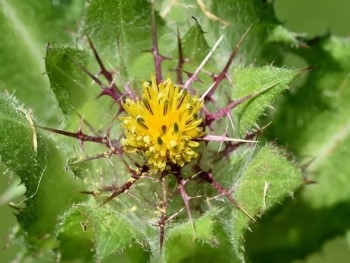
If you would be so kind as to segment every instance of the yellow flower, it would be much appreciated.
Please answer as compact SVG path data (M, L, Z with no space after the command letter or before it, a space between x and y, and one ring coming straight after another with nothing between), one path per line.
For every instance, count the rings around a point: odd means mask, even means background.
M143 82L143 94L141 98L134 101L128 98L121 104L128 115L121 118L124 130L125 137L122 142L125 151L131 152L136 151L144 152L148 163L154 171L163 171L167 164L176 164L182 166L197 157L197 153L192 149L198 147L199 143L193 140L204 135L205 133L200 125L203 119L198 118L198 114L203 105L203 101L196 96L192 96L185 90L179 87L175 87L170 78L158 84L152 75L152 83L147 82Z

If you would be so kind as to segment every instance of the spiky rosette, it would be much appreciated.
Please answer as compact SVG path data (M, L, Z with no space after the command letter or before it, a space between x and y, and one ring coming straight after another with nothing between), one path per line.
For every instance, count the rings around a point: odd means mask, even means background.
M87 194L98 195L109 191L109 195L101 204L105 204L121 194L127 194L134 196L129 192L138 182L144 178L150 179L158 184L162 193L161 200L157 197L157 207L159 235L160 249L162 246L165 235L167 222L173 219L181 210L186 210L189 219L195 236L196 232L191 212L190 201L199 196L191 196L188 192L187 186L188 182L198 183L198 181L205 182L211 185L219 195L224 196L237 208L243 212L250 220L255 221L254 217L232 196L232 191L219 183L213 175L211 170L204 170L201 166L203 160L197 156L203 156L198 146L202 140L204 149L208 142L216 142L225 146L216 156L227 156L235 149L244 143L252 143L259 132L249 133L243 138L229 138L226 132L222 135L215 134L215 128L212 123L226 117L230 119L230 113L236 107L270 89L273 85L262 90L231 101L223 108L215 107L216 112L209 112L207 104L215 102L213 95L219 85L227 76L228 70L247 31L232 52L225 66L219 74L214 74L213 82L200 97L196 95L194 84L199 78L200 73L223 38L222 35L217 41L200 64L183 84L182 78L184 58L182 53L181 40L178 35L179 61L176 73L177 84L174 84L169 76L164 80L162 74L161 62L166 58L159 54L155 24L153 19L152 31L153 35L153 46L151 50L154 59L155 69L155 76L151 76L151 81L143 81L142 90L140 94L131 89L127 81L120 81L124 86L125 93L117 86L114 76L115 72L108 71L90 39L89 43L100 68L99 74L93 74L81 64L81 69L98 84L102 90L99 96L105 95L110 97L119 107L115 115L122 128L122 134L110 134L110 127L103 136L85 134L80 127L77 132L71 132L41 127L47 130L78 139L82 144L87 141L98 143L108 147L107 151L79 161L78 162L110 157L115 155L124 163L129 174L130 178L119 185L104 186L97 190L80 192ZM173 214L172 200L176 193L183 199L184 208ZM169 177L175 178L176 188L168 187ZM185 165L193 174L189 176L182 172ZM212 163L216 162L217 158L204 160ZM100 79L100 74L106 80L107 84ZM214 134L206 134L206 127L209 132Z

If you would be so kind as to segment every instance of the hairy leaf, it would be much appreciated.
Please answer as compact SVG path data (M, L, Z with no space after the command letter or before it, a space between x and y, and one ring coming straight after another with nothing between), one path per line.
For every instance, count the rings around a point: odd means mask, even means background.
M184 202L179 195L176 174L167 174L168 189L162 189L152 176L143 176L133 188L121 194L106 206L95 207L88 203L75 205L84 198L78 194L78 190L92 190L99 203L109 193L125 183L134 182L123 162L145 169L138 157L124 155L87 163L74 161L109 156L104 145L84 144L83 152L77 153L71 139L57 136L57 143L48 139L32 125L32 116L7 97L2 95L0 102L0 152L3 163L12 171L20 176L27 189L25 207L21 207L18 219L31 247L54 250L62 261L143 262L149 261L184 262L201 260L206 261L239 262L249 258L258 260L262 254L267 261L284 261L283 256L274 258L276 249L294 257L290 251L299 249L296 244L304 244L302 254L314 249L317 242L342 231L346 226L332 217L332 212L338 212L343 220L348 212L348 192L340 186L340 175L332 186L341 188L340 192L330 191L324 194L327 184L304 193L301 200L292 201L288 198L303 182L299 171L278 148L269 144L253 147L249 144L236 149L230 156L223 154L215 167L204 155L199 162L210 171L215 179L229 190L240 206L259 222L253 224L249 217L217 192L209 181L192 174L191 164L183 168L180 176L194 176L185 187L190 196L202 196L191 200L190 205L193 213L193 223L182 211ZM90 37L94 46L122 92L129 88L139 95L140 81L147 80L154 71L153 58L149 51L156 48L152 41L152 10L155 9L155 23L157 27L160 54L171 58L163 62L163 77L169 73L173 78L179 64L177 60L177 28L182 39L185 63L181 74L186 81L222 34L224 38L192 86L199 95L213 83L231 55L235 55L233 65L220 76L225 77L213 97L216 104L209 102L208 111L219 110L225 103L250 95L254 97L232 110L233 128L243 137L260 121L264 112L303 70L292 70L278 67L283 56L281 47L299 47L298 39L278 22L274 14L271 1L252 0L192 1L184 0L155 2L153 7L151 1L87 0L81 31L83 37L77 41L78 46L91 52L84 35ZM20 98L40 114L34 114L40 121L56 120L61 117L60 108L65 115L69 131L76 129L78 118L72 114L76 111L85 117L84 132L104 136L116 147L122 135L118 119L114 117L120 105L106 95L87 104L86 77L76 64L89 64L88 69L106 83L98 70L96 61L87 61L85 51L51 44L47 48L46 69L50 82L39 74L44 71L38 59L44 51L44 41L71 40L62 30L79 16L79 8L70 1L53 1L66 11L55 14L56 8L50 4L19 4L8 0L0 3L0 27L12 37L0 44L0 56L3 52L6 64L12 64L7 54L12 47L19 51L15 69L25 73L25 78L11 83L5 78L21 75L10 67L0 71L1 88L14 83L9 91L27 86L40 88L20 91ZM308 169L314 180L324 180L323 169L329 172L336 165L341 174L347 176L342 164L347 153L347 137L348 126L344 121L348 108L346 91L348 79L344 77L349 68L347 45L337 39L327 39L311 51L301 50L296 52L322 68L332 67L331 76L325 70L317 75L321 81L307 81L309 86L323 86L318 90L301 87L294 97L311 100L295 110L300 105L289 98L281 112L293 111L292 118L282 113L276 126L284 142L300 156L320 154ZM85 186L74 180L74 175L66 169L66 155L57 147L73 149L74 155L70 162L72 171L84 180ZM163 212L165 217L177 216L166 222L164 243L161 251L159 227L154 226ZM44 11L38 16L39 26L30 20L26 10ZM323 95L324 87L331 85L342 77L345 82ZM312 226L308 235L308 218L315 218L321 209L324 214ZM225 127L219 122L211 132L219 137ZM163 194L169 193L169 203L166 209L160 207ZM324 227L327 221L334 228L316 233L317 228ZM21 18L17 23L9 9L21 13ZM208 156L213 154L212 149L227 147L218 143L207 151ZM96 97L100 90L96 84L90 94ZM273 215L282 212L282 223L274 219ZM328 103L327 96L339 96L334 103ZM249 27L247 34L236 51L235 47ZM328 155L334 155L333 161L323 165ZM319 191L327 198L326 202L318 199ZM310 101L318 105L308 113ZM188 26L191 16L195 16L195 25ZM333 117L332 111L341 112L341 117ZM42 34L52 28L47 40ZM332 119L327 128L322 126L328 119ZM324 137L329 138L325 144L319 143ZM304 124L294 130L300 119ZM292 219L297 227L289 229ZM62 23L58 30L55 20ZM338 145L338 141L346 143L344 147ZM294 218L298 212L302 212L299 218ZM45 24L48 15L51 23ZM311 124L306 130L305 122ZM282 133L285 127L289 134ZM276 66L264 66L272 63Z
M151 24L152 19L151 4L145 0L130 1L116 0L91 0L86 11L84 32L92 38L98 49L102 51L102 55L107 53L107 56L120 56L129 63L134 59L141 55L144 50L151 50L152 46ZM109 57L109 59L113 59L113 57Z
M282 154L278 149L269 145L260 148L256 154L251 157L249 164L244 166L240 176L236 183L233 187L234 191L234 197L247 211L251 215L256 218L263 216L267 211L280 204L285 198L289 197L299 188L302 183L302 178L300 173L297 168L290 163ZM245 233L249 228L251 221L247 216L237 209L232 212L232 233L235 251L240 258L244 261Z
M59 250L65 260L71 260L77 258L91 259L93 255L99 260L114 258L123 261L123 258L136 260L135 262L144 262L148 261L150 254L145 235L140 230L136 225L116 212L105 207L96 208L88 205L79 205L73 207L62 216L62 222L58 229L58 237L60 241L60 245Z
M45 61L46 69L51 85L62 112L67 115L73 113L75 109L83 104L88 96L87 93L87 74L83 72L79 65L85 66L87 63L87 56L83 51L67 47L54 45L50 44L47 48Z
M0 2L0 31L4 37L0 43L0 54L2 65L7 65L0 68L0 89L15 93L18 98L25 104L27 108L31 108L42 122L55 122L60 116L55 99L48 88L49 84L46 76L42 74L45 72L43 60L45 52L45 47L48 41L67 41L72 40L68 32L74 30L80 15L82 7L82 1L61 1L57 6L51 3L55 1L45 0L40 2L33 0L23 1L5 0ZM42 111L40 106L43 104L50 105L50 109Z
M316 183L306 187L298 196L297 200L284 208L278 218L272 215L251 237L251 245L253 257L258 258L263 255L271 262L277 262L281 260L300 258L311 252L319 249L326 240L343 233L349 229L348 219L350 199L349 191L350 179L349 170L345 164L350 156L349 102L350 94L349 76L350 66L349 60L350 52L350 42L348 38L338 38L329 36L312 43L309 49L296 51L296 53L306 58L308 63L316 66L308 75L307 79L294 94L288 95L275 119L274 132L273 137L278 136L281 142L293 150L306 165L307 179ZM260 238L270 232L274 229L270 242L266 243L268 247L258 244ZM273 224L277 221L282 225L288 226L289 231L281 231ZM275 249L282 251L279 256L272 254Z
M206 1L200 0L196 1L182 0L175 3L169 0L162 3L160 14L169 21L176 21L177 26L187 27L188 21L192 15L197 19L206 33L205 35L211 45L222 35L226 36L223 45L223 50L217 52L220 53L218 64L224 63L222 57L225 52L230 52L235 46L250 26L251 28L240 49L241 51L238 55L239 59L239 63L249 63L254 62L264 66L265 62L271 63L272 61L279 63L281 58L281 54L274 45L275 42L283 43L289 46L298 46L299 44L295 34L288 32L280 23L274 15L273 4L268 1L254 0L236 0Z
M22 228L27 234L27 239L33 245L38 244L39 246L50 240L49 236L45 239L38 238L53 232L58 215L64 211L67 205L83 200L82 196L78 194L78 190L82 186L79 181L75 180L73 175L64 171L65 159L63 154L54 146L52 142L33 126L33 121L29 113L15 102L14 99L4 95L0 95L0 132L2 135L0 138L0 154L2 162L15 174L17 174L26 188L25 199L25 207L19 206L19 212L17 216ZM66 192L62 195L62 189Z
M231 248L231 244L221 224L218 210L214 209L194 221L195 234L194 235L191 223L189 222L172 227L167 234L164 246L165 255L164 256L166 262L187 262L195 260L196 262L198 260L206 262L218 261L223 262L235 262L237 259Z
M210 49L204 37L204 32L200 25L196 23L195 25L191 26L184 36L183 35L182 43L183 47L184 57L185 58L191 61L195 61L196 63L197 64L201 62L208 53Z
M251 94L256 94L256 96L239 106L233 111L238 115L240 128L243 133L250 129L255 124L256 124L259 118L264 112L268 106L272 104L278 95L288 88L292 80L301 74L304 70L294 70L278 68L276 67L266 66L264 67L255 67L239 68L234 75L235 85L233 88L233 98L238 99Z

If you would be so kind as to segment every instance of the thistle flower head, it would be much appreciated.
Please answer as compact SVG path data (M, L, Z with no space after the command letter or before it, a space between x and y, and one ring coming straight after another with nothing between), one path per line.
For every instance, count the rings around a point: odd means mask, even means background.
M185 90L174 85L170 78L158 84L153 76L151 82L143 81L143 93L141 98L134 101L128 98L122 103L127 115L121 118L125 136L122 142L126 151L139 151L144 152L148 163L154 171L163 171L167 164L176 164L182 166L198 156L194 149L200 144L195 139L204 135L205 133L200 125L202 121L198 116L204 102L197 97L190 94Z

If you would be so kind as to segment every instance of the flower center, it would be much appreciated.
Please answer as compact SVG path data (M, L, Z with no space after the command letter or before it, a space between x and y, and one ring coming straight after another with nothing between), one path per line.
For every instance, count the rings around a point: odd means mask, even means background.
M206 134L200 126L202 119L198 118L198 114L204 102L197 97L190 95L187 91L175 86L169 78L157 85L156 79L152 76L152 83L146 82L143 83L143 93L142 98L135 101L127 98L122 105L128 115L121 118L124 130L125 137L122 142L125 150L130 152L137 151L145 152L148 164L156 171L160 171L164 170L167 164L177 164L182 166L197 157L197 153L192 149L199 146L199 143L193 140Z

